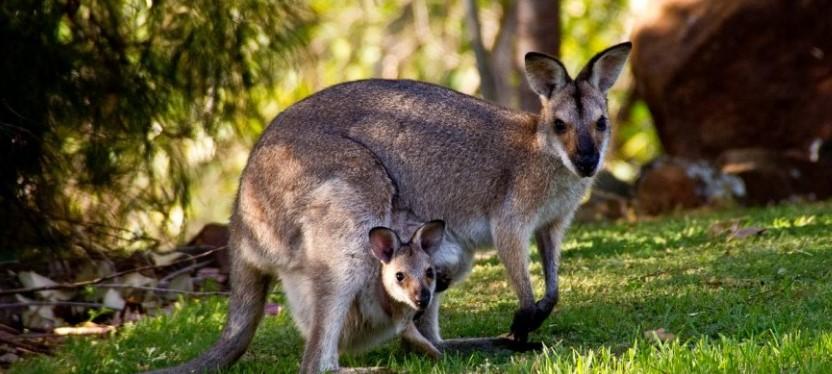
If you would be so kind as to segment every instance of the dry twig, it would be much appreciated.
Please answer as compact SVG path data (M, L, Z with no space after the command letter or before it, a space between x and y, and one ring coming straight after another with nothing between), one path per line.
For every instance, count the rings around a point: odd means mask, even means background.
M102 277L86 281L71 283L61 283L48 286L21 288L6 290L0 290L0 295L5 295L41 291L63 289L70 289L93 285L128 274L141 271L163 268L191 261L208 256L227 247L221 246L193 256L164 265L151 265L143 266L118 272Z
M143 290L166 293L176 293L188 295L193 296L213 296L218 295L225 296L229 295L229 292L219 291L192 291L164 288L155 287L139 286L120 284L100 284L94 286L98 287L105 288L113 288L130 289Z
M0 303L0 309L11 309L24 308L32 306L75 306L91 308L102 308L106 306L104 304L85 302L63 301L29 301L31 302L9 303Z
M50 354L48 349L23 342L14 335L4 332L0 331L0 343L8 344L16 348L25 352L32 353Z

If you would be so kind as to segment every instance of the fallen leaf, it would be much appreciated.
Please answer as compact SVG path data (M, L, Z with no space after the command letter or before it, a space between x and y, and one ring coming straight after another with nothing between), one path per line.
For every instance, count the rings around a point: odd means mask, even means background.
M18 278L25 288L30 288L47 287L56 285L57 283L46 277L32 271L25 271L18 273ZM74 293L68 291L54 290L47 290L45 291L38 291L37 295L45 300L56 301L65 301L71 299Z
M730 239L744 239L749 237L754 236L760 235L766 231L766 228L754 227L748 227L744 228L739 228L731 232L728 237Z
M675 339L676 335L666 331L663 327L655 330L648 330L644 332L644 338L650 340L655 343L665 343Z
M739 239L744 239L753 236L759 235L765 232L766 228L757 227L751 226L742 228L740 220L735 219L732 220L713 223L709 228L709 233L713 236L727 236L728 240Z
M153 261L156 266L165 266L169 265L184 255L182 252L172 251L167 253L151 253L151 257Z
M264 309L265 314L271 316L275 316L279 314L281 312L282 308L279 304L273 303L267 303Z
M119 310L123 309L126 303L119 292L112 288L107 290L104 296L103 300L103 304L109 308Z
M130 273L124 277L121 283L128 286L139 287L143 287L147 286L151 287L155 286L157 280L143 275L138 273Z
M116 330L114 326L106 325L100 325L90 322L78 326L70 327L59 327L54 329L53 332L57 335L100 335L109 333Z
M54 305L29 305L27 309L21 313L21 317L24 327L32 329L46 330L50 330L55 327L64 324L63 320L55 316L54 311ZM15 297L19 303L33 303L34 301L16 293Z

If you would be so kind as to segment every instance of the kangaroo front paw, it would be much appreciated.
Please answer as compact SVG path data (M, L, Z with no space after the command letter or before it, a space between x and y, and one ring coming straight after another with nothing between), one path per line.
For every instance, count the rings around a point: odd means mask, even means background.
M537 302L534 306L526 308L522 308L516 311L510 330L510 337L519 342L526 342L528 339L528 334L541 326L553 309L555 304L545 299Z
M531 307L529 308L522 308L516 311L510 329L510 338L519 342L526 342L528 339L528 335L535 327L533 326L535 319L536 307Z

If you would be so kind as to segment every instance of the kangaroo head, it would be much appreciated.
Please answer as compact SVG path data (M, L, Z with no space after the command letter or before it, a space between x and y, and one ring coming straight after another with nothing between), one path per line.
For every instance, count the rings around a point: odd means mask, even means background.
M432 265L431 257L440 246L443 239L445 225L443 221L436 220L424 224L418 228L408 242L402 243L394 231L385 227L377 227L372 229L369 234L371 246L371 253L382 263L381 270L382 283L388 295L395 300L418 310L423 310L428 306L433 295L435 287L435 271Z
M568 169L580 177L591 177L600 169L610 136L610 121L608 117L606 93L613 86L624 66L632 44L625 42L611 47L595 55L580 72L575 79L571 78L561 62L555 58L541 53L533 52L525 54L525 72L531 88L541 97L542 109L538 126L538 136L545 150L557 155Z

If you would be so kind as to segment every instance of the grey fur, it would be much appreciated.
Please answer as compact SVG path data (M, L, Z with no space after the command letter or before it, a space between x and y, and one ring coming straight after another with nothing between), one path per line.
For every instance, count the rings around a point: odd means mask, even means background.
M410 222L440 218L447 223L447 238L433 258L437 268L456 283L470 271L474 250L494 244L521 304L510 330L520 342L548 316L557 301L557 274L561 239L603 159L610 132L594 127L600 117L607 115L605 91L620 71L630 47L628 42L603 51L576 80L548 71L545 77L530 65L526 75L541 82L555 82L551 93L538 90L544 105L540 115L514 111L435 85L405 80L366 80L337 85L317 93L285 110L270 124L255 147L244 170L231 223L231 246L236 266L237 279L259 278L252 274L276 274L282 279L295 321L307 339L301 370L307 373L338 369L339 340L353 304L364 296L377 261L369 254L367 232L374 226L391 226L406 233ZM211 369L234 361L248 344L259 315L247 308L263 298L249 287L233 287L236 299L245 300L246 309L230 306L229 325L216 347L185 368ZM535 302L528 270L528 239L534 235L539 242L547 288L543 300ZM423 335L439 346L438 297L417 323ZM556 134L553 125L557 119L568 125L565 132ZM239 332L238 324L252 329ZM563 66L557 61L542 66ZM590 155L597 161L587 166Z

